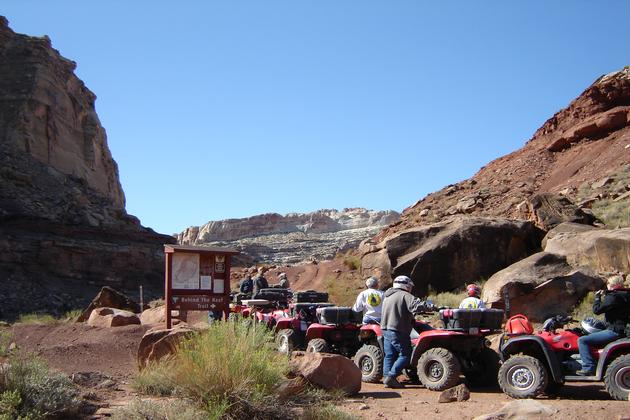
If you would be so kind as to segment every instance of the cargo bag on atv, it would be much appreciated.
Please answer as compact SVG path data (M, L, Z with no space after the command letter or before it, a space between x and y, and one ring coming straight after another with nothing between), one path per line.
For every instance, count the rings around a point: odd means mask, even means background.
M327 325L338 325L360 323L362 318L362 313L355 312L349 307L339 307L334 306L330 307L317 308L317 317L320 324Z
M316 309L319 308L336 306L332 303L295 303L290 306L290 312L291 316L295 316L300 313L310 314L314 319L316 315Z
M440 311L440 318L444 323L445 329L460 331L468 331L471 329L500 330L503 317L503 311L499 309L446 309Z
M270 288L265 288L260 290L256 296L255 295L256 299L262 299L267 300L271 302L283 303L287 303L292 293L288 289Z
M306 291L301 291L294 293L294 301L297 303L320 303L328 302L328 297L329 297L328 293L324 292L319 292L312 290L308 290Z

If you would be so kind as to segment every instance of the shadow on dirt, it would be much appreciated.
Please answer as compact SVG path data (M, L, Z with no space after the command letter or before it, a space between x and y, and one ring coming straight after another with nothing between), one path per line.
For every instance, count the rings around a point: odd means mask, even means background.
M358 395L361 397L367 398L386 399L401 398L401 396L398 392L388 391L385 391L381 392L362 392Z

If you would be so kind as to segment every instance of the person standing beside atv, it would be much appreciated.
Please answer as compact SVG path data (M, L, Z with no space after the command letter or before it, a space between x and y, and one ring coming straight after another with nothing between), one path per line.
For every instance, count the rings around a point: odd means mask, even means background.
M607 329L597 332L579 337L578 342L578 346L582 364L582 369L575 372L579 375L586 376L591 376L595 374L595 369L596 363L590 351L590 347L601 347L622 337L625 333L626 326L630 321L630 292L622 289L624 285L624 278L620 275L611 276L607 281L607 285L608 291L601 290L596 292L593 307L594 314L598 315L604 313Z
M474 284L470 284L466 287L467 295L469 296L462 300L459 306L460 309L481 309L485 308L485 303L480 299L481 293L481 289L478 285Z
M254 282L253 286L252 299L256 299L257 296L261 289L269 288L268 282L266 278L264 276L264 271L263 267L259 267L257 275L254 279L253 284Z
M419 313L434 310L434 306L420 300L410 293L414 286L412 280L406 276L399 276L394 279L393 287L385 292L382 310L381 327L384 340L384 353L383 382L386 388L401 388L405 387L398 382L397 378L410 362L412 348L410 335L415 323L415 315Z
M283 289L288 289L290 288L290 284L286 273L283 272L278 275L278 286Z
M246 271L244 275L244 277L240 284L239 292L247 295L251 294L253 290L253 281L249 272L250 271Z
M362 312L363 316L362 323L365 324L380 323L381 319L381 313L383 298L383 292L377 289L379 281L376 277L369 277L365 282L367 289L363 291L358 295L355 303L351 309L355 312Z

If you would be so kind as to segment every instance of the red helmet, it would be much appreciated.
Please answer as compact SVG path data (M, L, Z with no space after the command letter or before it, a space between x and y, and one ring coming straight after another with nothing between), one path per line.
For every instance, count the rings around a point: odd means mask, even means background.
M479 298L481 294L481 289L478 285L474 284L469 284L466 288L466 289L468 296L472 297L476 297Z

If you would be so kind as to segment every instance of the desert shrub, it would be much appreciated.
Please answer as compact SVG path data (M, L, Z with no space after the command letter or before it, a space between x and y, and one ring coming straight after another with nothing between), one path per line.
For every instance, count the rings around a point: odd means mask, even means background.
M29 314L21 314L17 322L24 324L38 324L49 325L54 324L59 322L58 319L49 314L33 313Z
M185 420L203 420L217 418L211 416L206 412L198 408L193 401L182 399L177 399L162 401L152 401L137 399L130 402L127 406L115 410L112 415L112 420L168 420L172 419Z
M12 420L18 418L19 414L18 410L22 400L18 391L15 390L11 391L5 391L0 394L0 420Z
M331 404L326 404L322 405L317 405L311 406L305 409L300 419L307 420L352 420L358 418L350 414L344 412L340 410Z
M325 279L326 290L329 295L329 301L341 306L353 306L357 296L363 288L364 286L363 282L358 275L350 273L344 273L337 277L329 277Z
M11 334L7 331L0 331L0 357L6 357L10 354L9 347L12 340Z
M63 320L68 321L75 321L83 312L83 310L79 309L75 309L73 310L67 311L62 318Z
M349 255L343 258L343 264L347 267L352 270L360 270L361 268L361 261L359 257L353 255Z
M627 199L616 202L610 199L603 199L593 204L592 210L595 215L609 227L630 227L630 208L629 199Z
M168 396L173 394L175 390L175 386L171 381L168 370L170 367L165 363L160 364L155 364L146 369L142 370L133 381L132 386L138 392L149 395L162 396Z
M595 316L592 309L595 296L595 292L589 292L583 299L582 301L575 306L570 316L577 321L580 321L587 317L594 317L599 319L603 319L603 315Z
M253 328L243 322L218 322L211 325L209 329L180 343L176 355L170 360L150 366L143 373L140 382L145 391L162 391L154 384L159 381L173 387L169 391L196 401L214 416L222 418L264 418L285 417L286 406L278 403L276 393L277 385L283 382L288 371L288 362L287 358L275 352L271 333L263 328ZM140 385L136 381L136 385L140 390Z
M6 373L5 383L6 389L1 398L5 406L11 405L19 417L36 419L56 416L59 417L76 415L81 403L78 397L79 393L77 388L67 376L50 370L41 360L33 356L11 355L8 362L9 366Z

